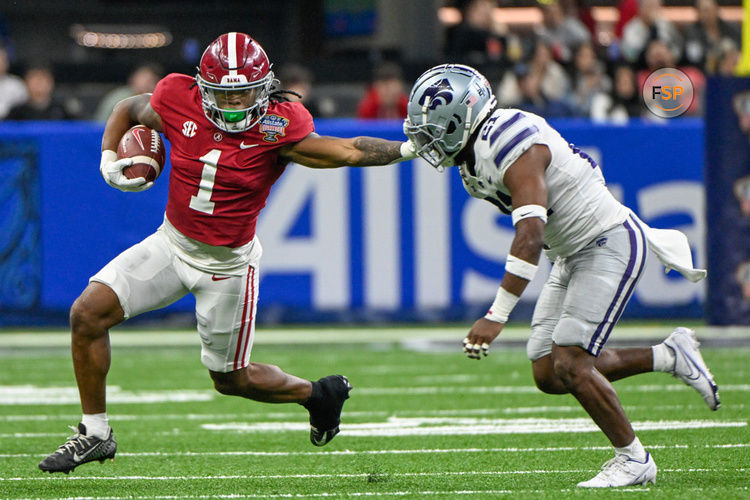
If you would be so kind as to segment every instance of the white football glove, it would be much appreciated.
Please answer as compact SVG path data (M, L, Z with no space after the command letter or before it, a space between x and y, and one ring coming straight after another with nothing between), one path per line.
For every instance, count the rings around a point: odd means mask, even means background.
M125 176L121 170L133 164L133 160L130 158L117 159L117 152L110 150L104 150L101 157L100 168L101 175L110 186L124 192L137 192L146 190L153 186L153 181L148 182L142 177L130 179Z
M414 159L417 155L416 154L416 147L410 138L406 141L402 142L400 146L400 156L386 165L391 165Z
M413 159L417 157L416 150L416 146L410 138L406 139L408 140L401 144L400 151L403 160L409 160Z

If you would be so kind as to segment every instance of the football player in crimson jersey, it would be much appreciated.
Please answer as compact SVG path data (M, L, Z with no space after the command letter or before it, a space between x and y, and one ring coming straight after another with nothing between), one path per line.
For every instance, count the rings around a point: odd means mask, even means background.
M171 144L169 193L164 222L153 235L122 253L96 274L71 308L72 352L83 415L76 434L38 465L43 471L67 473L83 463L115 457L116 444L105 412L105 380L110 364L109 328L146 311L162 308L191 292L195 297L198 331L202 345L201 359L219 392L268 403L301 403L310 413L312 444L322 447L338 433L341 410L351 388L346 376L332 375L313 382L290 375L275 366L250 362L258 289L258 264L262 249L255 232L257 218L273 185L290 161L314 168L358 167L396 163L414 157L412 144L367 137L345 139L315 135L311 116L300 102L288 102L276 86L269 61L261 46L248 35L232 32L220 36L205 49L196 77L171 73L159 82L152 95L144 94L122 100L114 109L103 131L101 172L107 184L124 191L141 191L153 185L142 178L128 179L121 172L133 160L116 158L117 143L129 128L139 123L162 132Z

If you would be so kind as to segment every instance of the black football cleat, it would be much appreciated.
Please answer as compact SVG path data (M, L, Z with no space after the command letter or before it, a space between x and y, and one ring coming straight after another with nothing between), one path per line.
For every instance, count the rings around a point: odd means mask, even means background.
M79 422L78 428L70 427L76 434L72 436L53 453L39 463L39 469L50 473L59 472L68 473L80 465L97 460L102 463L107 459L114 459L117 447L111 428L106 439L86 435L86 426Z
M334 438L340 431L339 427L341 414L344 402L349 398L349 393L352 387L347 378L341 375L332 375L320 379L316 382L320 388L321 396L302 404L310 412L310 422L311 426L310 437L311 443L316 446L324 446Z

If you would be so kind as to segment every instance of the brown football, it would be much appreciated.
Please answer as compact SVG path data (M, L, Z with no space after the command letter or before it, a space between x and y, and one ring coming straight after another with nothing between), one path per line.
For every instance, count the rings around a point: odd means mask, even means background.
M133 158L133 164L123 170L123 174L130 179L142 177L149 181L154 181L160 174L164 166L166 158L164 142L158 132L143 125L137 125L128 130L120 140L117 151L118 159L127 158Z

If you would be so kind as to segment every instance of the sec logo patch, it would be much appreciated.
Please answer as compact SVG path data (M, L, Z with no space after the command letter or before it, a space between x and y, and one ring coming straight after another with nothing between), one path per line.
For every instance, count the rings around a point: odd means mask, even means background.
M193 120L188 120L183 123L182 134L189 138L195 136L197 129L197 125Z

